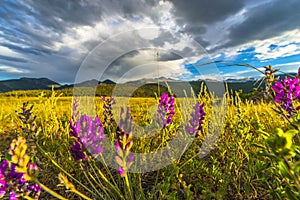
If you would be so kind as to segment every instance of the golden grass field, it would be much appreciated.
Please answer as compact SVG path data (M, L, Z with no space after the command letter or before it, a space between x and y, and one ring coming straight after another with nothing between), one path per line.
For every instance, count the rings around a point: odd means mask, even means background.
M226 97L222 105L227 105L225 118L220 136L207 156L201 159L194 156L197 152L211 126L212 117L210 104L214 99L207 94L191 100L193 102L197 100L205 103L205 110L207 115L204 122L204 134L197 138L181 159L176 161L176 165L179 166L177 174L170 176L169 166L159 172L159 183L154 187L155 174L151 173L141 174L142 182L146 194L152 191L151 188L156 187L160 188L167 184L169 188L164 194L164 198L162 194L155 193L155 198L171 199L172 191L177 191L177 197L184 198L187 189L192 192L192 199L206 199L210 198L221 199L248 199L273 198L271 190L275 188L277 183L272 179L272 173L264 164L270 161L257 155L258 149L253 144L261 144L265 139L258 130L272 133L276 128L289 129L288 122L273 111L274 106L272 103L247 101L243 102L237 97ZM67 171L74 175L78 173L77 164L72 160L68 151L70 147L69 126L72 110L72 97L62 97L54 92L51 97L0 97L0 120L1 152L2 158L12 139L21 133L20 127L21 123L14 111L19 111L23 103L28 101L33 107L32 113L36 116L36 122L39 132L39 143L48 154ZM151 120L151 112L157 108L157 100L153 98L116 98L115 116L118 120L119 107L129 105L134 123L141 126L147 125ZM43 154L38 153L39 163L44 165L40 167L39 177L41 182L48 184L50 188L55 188L59 182L57 175L59 171ZM82 97L86 103L82 105L81 112L96 114L102 119L103 103L100 98ZM134 151L149 151L145 148L154 138L135 138L133 147ZM175 119L178 124L187 118L181 118L181 113L187 111L178 106L183 99L178 98ZM61 186L54 190L73 199L79 198L71 193L65 193ZM42 193L41 198L49 198L46 193ZM79 190L84 191L83 187L77 186ZM154 194L148 195L154 198Z

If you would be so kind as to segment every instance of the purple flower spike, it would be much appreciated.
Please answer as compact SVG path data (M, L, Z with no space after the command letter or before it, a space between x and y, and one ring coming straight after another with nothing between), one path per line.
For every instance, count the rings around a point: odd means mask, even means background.
M200 104L198 101L197 104L193 107L194 111L191 114L191 119L189 121L190 125L186 127L186 131L192 135L196 137L200 136L199 135L199 131L202 131L202 126L205 114L203 107L204 107L204 103Z
M127 112L125 113L123 108L121 108L120 118L120 122L116 132L117 136L116 145L116 150L117 154L115 158L118 165L118 170L119 174L123 177L127 175L127 172L131 165L132 165L134 157L134 153L130 151L133 145L132 134L132 119L130 116L130 110L131 109L127 108Z
M103 148L101 146L101 142L105 139L104 132L102 125L98 116L96 116L94 120L86 115L82 115L79 119L74 125L70 124L71 127L70 136L75 137L76 140L75 140L73 145L71 149L71 153L75 160L78 160L87 159L85 155L84 151L87 150L94 156L98 156L99 154L103 152Z
M296 110L293 105L294 100L298 99L299 101L300 99L300 89L298 77L292 79L289 77L288 77L284 80L283 81L280 77L280 80L274 84L273 89L276 94L275 98L275 102L280 103L281 108L287 111L288 113L288 117L291 117L296 111Z
M0 165L0 198L12 199L12 200L16 199L20 196L24 196L25 195L29 197L35 195L36 199L38 198L39 194L35 193L31 193L30 187L33 183L31 181L33 177L36 177L38 169L37 164L28 162L30 158L26 153L26 149L27 147L26 143L26 139L18 136L18 139L14 139L11 144L9 150L9 154L12 156L8 160L4 160Z
M164 127L173 123L173 121L172 119L175 113L175 108L174 104L175 100L172 94L169 98L168 94L164 93L160 98L158 107L158 111L157 118L158 116L157 122Z

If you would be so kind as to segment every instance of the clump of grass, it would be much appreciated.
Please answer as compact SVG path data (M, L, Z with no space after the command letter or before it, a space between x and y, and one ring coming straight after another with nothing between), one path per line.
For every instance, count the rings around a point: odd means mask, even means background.
M3 136L13 132L17 139L11 145L19 144L27 150L26 157L23 151L7 154L2 148L1 161L0 196L7 197L15 194L19 197L49 199L51 195L61 199L219 199L265 199L282 198L299 199L299 131L298 96L299 82L284 80L275 83L274 76L275 70L269 67L266 71L268 85L266 95L277 102L267 101L254 102L250 100L242 101L238 94L226 97L219 107L212 107L213 103L219 100L209 93L203 84L198 96L191 99L185 98L175 98L171 95L164 94L156 99L132 98L127 109L125 98L96 98L92 101L90 97L83 97L89 101L95 102L96 116L90 116L91 110L82 108L79 113L80 101L74 100L73 105L70 98L62 97L53 90L47 97L11 99L7 97L1 99L3 105L6 101L8 106L2 106L0 117L3 121L0 125ZM156 151L162 148L168 149L169 155L162 154L160 159L166 161L173 159L168 166L151 172L141 173L133 173L138 161L134 155ZM19 171L36 190L28 192L18 189L17 179L13 179L16 184L6 187L7 180L13 180L5 170L14 171L13 165L20 165ZM177 151L169 146L169 142L177 136L183 138L183 142L190 141L178 158L172 158L172 152ZM226 105L226 110L224 123L219 119L214 119L214 113L221 113ZM211 133L218 128L222 129L220 137L215 138ZM158 110L159 120L155 121L152 110ZM190 139L184 140L185 136L180 130L187 130ZM199 158L203 153L205 144L208 150L206 156ZM17 106L21 108L16 115L11 114ZM0 146L9 147L10 139ZM33 102L33 107L27 103L22 104L23 100ZM180 102L188 102L187 108ZM213 144L207 144L209 136ZM291 93L293 104L288 97ZM273 89L274 82L277 88ZM133 126L135 123L141 127ZM111 147L107 152L107 146ZM6 166L7 162L12 164Z

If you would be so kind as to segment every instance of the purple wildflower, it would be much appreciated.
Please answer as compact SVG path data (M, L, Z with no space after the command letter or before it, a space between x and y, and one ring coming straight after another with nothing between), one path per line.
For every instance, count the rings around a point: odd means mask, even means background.
M18 200L17 195L16 193L12 191L11 193L10 191L9 200Z
M36 184L31 182L37 175L38 168L36 164L29 162L30 158L26 153L27 146L25 138L19 137L18 139L14 139L11 144L9 149L9 153L11 156L9 160L5 160L1 163L0 168L0 199L5 195L9 196L9 199L17 199L21 195L25 194L28 195L35 195L36 200L41 192L41 187ZM36 190L32 190L33 184L35 189Z
M6 170L8 166L8 164L9 164L7 160L4 160L0 166L0 174L3 174Z
M5 173L7 169L8 165L8 161L6 160L5 160L1 163L0 168L0 198L2 198L4 194L5 194L8 187L7 181L6 180Z
M189 120L190 126L188 126L186 127L186 131L192 135L194 135L196 137L200 136L199 135L199 131L202 131L202 126L205 114L203 107L204 107L204 103L200 104L198 101L197 104L193 107L194 111L191 114L191 119Z
M84 150L82 146L82 143L81 143L77 141L76 140L71 148L71 153L74 159L74 160L79 161L77 160L82 160L86 158L85 153L84 155Z
M296 112L296 110L293 106L293 101L297 99L300 100L300 90L299 81L297 77L293 79L292 79L289 77L288 77L284 80L280 79L280 81L276 82L273 87L272 87L276 94L275 98L275 102L280 103L281 103L281 108L287 111L288 113L288 117L292 117L292 113Z
M35 183L33 184L28 187L28 191L34 193L35 193L35 198L37 199L39 196L42 190L42 188L37 184Z
M35 195L36 200L39 196L42 189L40 186L35 183L31 183L26 180L24 176L29 176L25 173L21 173L16 171L16 166L14 163L10 163L8 160L4 160L1 165L0 168L0 198L2 198L5 194L9 195L9 199L17 199L18 195L22 193L31 194L31 195L35 194ZM30 162L30 169L36 171L37 171L37 165L35 164L31 164Z
M117 136L116 145L116 150L117 154L115 157L116 161L118 165L118 170L119 174L123 177L126 176L128 170L131 166L133 162L134 158L134 153L130 151L133 145L132 134L132 119L130 116L130 110L128 107L125 115L124 110L125 109L121 108L120 121L119 125L117 128L117 133L116 131Z
M16 171L16 165L12 163L11 162L10 172L8 173L8 177L12 180L14 180L15 184L21 184L21 185L26 183L26 181L24 177L23 178L24 173L20 173Z
M76 138L72 147L71 148L71 153L75 160L78 160L87 159L86 155L84 153L87 149L92 155L93 156L97 156L101 153L103 152L103 148L101 146L101 141L105 139L103 128L99 118L96 116L94 120L86 115L84 115L80 117L78 121L73 124L71 119L70 124L71 128L70 135L71 136Z
M172 94L169 98L168 94L164 93L160 98L158 107L158 111L157 118L158 116L157 122L164 127L173 123L173 120L172 120L174 113L175 115L174 98Z

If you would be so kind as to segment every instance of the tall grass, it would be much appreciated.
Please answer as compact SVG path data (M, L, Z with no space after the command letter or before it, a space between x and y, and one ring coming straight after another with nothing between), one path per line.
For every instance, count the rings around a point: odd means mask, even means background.
M11 140L23 131L19 127L23 125L14 111L20 109L23 103L28 101L33 107L32 112L36 117L38 153L35 155L39 170L38 178L40 183L64 197L70 199L88 198L97 199L263 199L284 198L285 194L280 189L281 175L274 173L274 168L271 167L272 160L268 157L263 157L258 154L261 150L258 144L265 145L266 136L262 132L273 133L278 127L286 131L290 128L289 122L275 112L276 106L270 102L241 101L239 95L232 97L228 95L218 109L211 106L216 99L202 87L202 92L194 99L188 99L191 107L197 101L204 103L206 114L202 132L180 156L169 165L156 171L137 174L128 172L127 180L120 177L117 171L104 163L100 164L93 161L87 163L74 161L70 152L73 140L69 135L70 129L69 121L72 117L72 97L62 97L53 90L51 96L47 97L41 95L35 98L31 97L1 97L0 102L0 110L1 158L4 159L6 150L9 146ZM129 98L121 98L116 98L117 103L113 108L113 113L117 122L120 118L120 108L129 105L133 122L138 125L134 130L134 135L132 151L145 153L154 151L164 146L174 137L180 133L174 128L151 135L151 125L154 111L157 107L157 100L153 98ZM103 101L99 98L84 97L86 102L90 102L96 107L82 107L80 111L89 114L98 115L103 123ZM189 114L182 115L182 112L192 113L180 105L181 100L187 102L187 99L176 99L174 125L189 121ZM214 131L211 127L221 128L221 135L209 141L215 141L203 158L199 157L209 133ZM220 112L227 103L223 124L213 118L213 112ZM44 190L39 199L52 198ZM117 136L113 135L111 141L115 140ZM91 171L86 171L87 167ZM214 126L209 123L215 123Z

